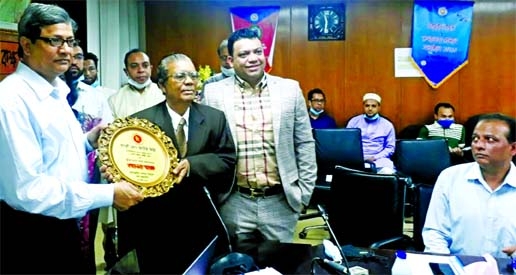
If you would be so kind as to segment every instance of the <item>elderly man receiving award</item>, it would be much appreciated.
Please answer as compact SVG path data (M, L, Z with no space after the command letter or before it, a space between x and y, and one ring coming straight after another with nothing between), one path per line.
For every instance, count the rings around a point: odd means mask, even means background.
M167 56L161 60L157 72L158 84L166 97L165 101L137 113L128 118L115 121L109 129L113 131L110 144L122 152L112 166L119 169L119 176L130 175L145 192L151 190L144 201L132 211L118 213L118 240L120 257L135 250L140 273L182 274L199 253L216 234L220 226L216 214L211 205L211 199L203 188L208 188L214 196L227 193L231 185L235 167L236 156L234 144L224 113L211 107L193 102L196 94L196 88L199 76L191 59L185 55L176 53ZM170 165L170 171L162 175L155 172ZM154 182L163 178L172 182L171 187L166 186L170 183ZM118 134L117 123L121 124L122 134ZM163 131L154 132L153 126L158 127ZM162 149L166 152L161 156L157 151ZM112 147L111 151L117 153Z

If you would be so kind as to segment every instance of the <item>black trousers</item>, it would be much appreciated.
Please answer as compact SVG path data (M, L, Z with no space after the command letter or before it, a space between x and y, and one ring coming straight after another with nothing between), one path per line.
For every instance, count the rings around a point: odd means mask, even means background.
M80 237L79 230L76 219L61 220L56 218L15 210L4 202L0 202L0 274L88 274L87 264L80 248Z

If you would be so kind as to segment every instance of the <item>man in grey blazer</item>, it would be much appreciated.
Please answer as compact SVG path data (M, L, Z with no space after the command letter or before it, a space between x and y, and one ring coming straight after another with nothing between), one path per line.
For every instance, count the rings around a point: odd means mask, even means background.
M300 212L309 202L315 184L316 174L315 146L304 98L298 82L293 80L269 75L264 72L266 62L262 43L257 32L249 29L241 29L232 33L228 40L229 61L235 70L235 75L220 81L206 85L204 103L224 111L228 120L237 150L237 170L233 187L220 207L221 215L228 229L234 244L255 244L265 240L292 241L295 228Z
M135 248L141 274L182 274L189 265L222 227L203 187L207 186L214 193L226 193L232 183L236 159L234 143L224 113L214 108L193 102L199 77L191 60L185 54L173 54L164 58L160 63L158 69L158 84L166 97L165 101L132 115L134 117L147 119L157 125L172 139L179 152L181 147L176 136L176 132L182 119L186 119L186 125L183 125L186 138L186 152L178 155L180 160L177 167L172 172L178 179L179 183L162 196L147 198L136 208L131 211L118 213L119 245L121 256Z

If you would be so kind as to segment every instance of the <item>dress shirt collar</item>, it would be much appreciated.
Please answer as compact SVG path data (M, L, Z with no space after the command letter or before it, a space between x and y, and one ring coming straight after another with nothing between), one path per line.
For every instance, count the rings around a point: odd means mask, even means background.
M507 184L508 185L513 186L511 187L516 188L516 168L515 164L511 161L509 171L506 175L504 179L502 184L495 190L494 191L489 188L488 188L487 184L484 179L481 172L480 166L478 163L474 162L474 166L467 172L466 177L470 182L479 182L486 186L489 190L493 192L500 189L503 186Z
M242 93L246 88L253 88L250 84L235 74L235 78L237 83L241 89ZM264 75L260 81L256 86L256 89L263 90L267 85L267 78L265 73Z
M21 75L26 79L30 79L31 81L27 83L35 93L37 97L42 100L50 96L58 98L65 98L70 91L69 87L67 86L65 82L58 77L57 76L51 84L39 74L28 66L22 62L19 62L17 69L17 73Z
M179 123L181 118L184 118L186 121L185 127L188 127L189 123L189 115L190 107L186 110L183 116L182 116L177 113L166 104L168 112L171 118L174 129L177 129Z

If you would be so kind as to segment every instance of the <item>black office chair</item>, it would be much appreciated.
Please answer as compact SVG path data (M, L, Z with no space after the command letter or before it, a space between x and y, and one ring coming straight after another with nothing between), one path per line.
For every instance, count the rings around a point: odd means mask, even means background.
M317 167L318 165L317 179L313 194L311 199L310 206L314 206L318 204L325 206L330 192L330 179L335 166L339 165L361 170L368 170L376 172L376 167L374 163L364 161L361 136L361 130L357 128L339 128L337 129L314 129L312 130L315 141ZM307 232L312 229L319 228L325 229L326 225L306 226L299 234L299 237L303 239L307 236ZM321 216L320 211L308 214L302 214L299 220L304 220Z
M424 124L411 124L402 129L397 135L397 139L414 139L418 138L421 128L424 127Z
M434 185L424 184L417 184L414 188L414 208L413 227L413 231L414 249L418 251L423 251L425 246L424 245L422 237L422 230L424 226L429 205L433 190Z
M410 177L413 183L413 184L424 183L433 185L442 170L452 165L451 164L450 156L447 143L445 139L426 139L424 140L397 140L395 156L395 162L397 170L402 174Z
M407 216L413 216L414 208L414 186L418 184L425 184L434 185L440 172L451 165L451 159L447 143L445 139L429 139L407 140L397 140L395 155L394 153L395 164L399 174L404 176L412 182L409 186L407 193L407 207L406 212Z
M333 175L330 200L327 207L328 219L338 241L342 245L351 245L359 247L405 249L411 245L411 238L404 234L404 210L406 186L406 182L397 175L393 174L379 174L347 168L340 166L336 166Z

